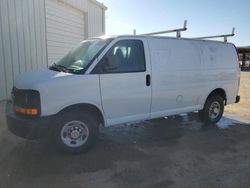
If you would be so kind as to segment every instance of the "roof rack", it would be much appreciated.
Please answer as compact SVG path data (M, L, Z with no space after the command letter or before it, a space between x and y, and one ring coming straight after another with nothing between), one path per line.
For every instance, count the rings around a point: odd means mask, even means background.
M230 37L236 36L235 35L235 29L233 26L232 31L232 33L230 34L217 35L211 36L198 37L192 38L195 39L204 39L219 38L224 38L224 42L227 42L227 38Z
M181 32L186 31L187 29L187 20L184 20L184 24L182 28L180 28L169 30L162 31L149 33L141 34L139 35L148 35L146 36L156 35L170 33L176 33L176 37L179 38L181 37ZM136 35L136 30L134 30L134 35Z
M138 34L140 35L149 36L162 34L171 33L176 33L176 37L179 38L181 37L181 32L186 31L187 29L187 20L184 20L184 24L182 28L180 28L169 30L154 32L142 34ZM228 37L232 37L235 36L235 29L233 26L232 31L230 34L226 34L210 36L194 37L192 38L195 39L205 39L220 38L224 38L224 41L226 44ZM136 35L136 31L135 28L133 32L134 34L135 35Z

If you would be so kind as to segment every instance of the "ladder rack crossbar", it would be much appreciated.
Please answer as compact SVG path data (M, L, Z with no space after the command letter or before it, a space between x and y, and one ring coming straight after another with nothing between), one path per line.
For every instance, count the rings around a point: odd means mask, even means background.
M224 38L224 42L227 42L227 38L230 37L236 36L235 35L235 28L233 28L232 31L232 33L230 34L217 35L211 36L195 37L192 39L205 39L220 38Z
M172 29L174 30L168 30L156 32L147 33L143 34L139 34L142 35L148 35L146 36L156 35L169 33L173 33L176 32L176 37L179 37L177 38L181 37L181 33L182 31L186 31L187 29L187 19L186 21L185 19L184 24L182 28Z
M181 37L181 32L186 31L187 29L187 20L184 20L184 24L182 28L180 28L169 30L154 32L142 34L139 35L149 36L163 34L172 33L176 33L176 37L179 38ZM211 36L194 37L191 39L205 39L220 38L224 38L224 42L227 42L228 37L232 37L235 36L235 29L233 26L232 31L230 34L215 35ZM134 28L133 34L136 35L136 31Z

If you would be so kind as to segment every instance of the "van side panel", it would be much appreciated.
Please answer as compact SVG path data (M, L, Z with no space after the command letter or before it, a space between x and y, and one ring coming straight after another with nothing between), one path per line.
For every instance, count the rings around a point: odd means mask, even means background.
M233 44L216 42L165 38L148 38L152 65L152 103L151 114L152 118L169 115L198 110L202 109L208 96L214 89L221 88L226 92L227 104L234 103L239 90L239 79L240 73L236 51Z
M187 40L170 39L154 38L149 38L148 41L150 50L152 66L152 106L151 110L152 114L152 118L157 117L196 110L198 110L203 107L200 99L204 92L201 88L203 84L202 77L203 76L202 71L203 71L199 48L200 48L199 44L195 41Z
M225 90L227 99L227 104L235 103L235 99L238 94L239 88L240 69L239 68L237 53L234 46L232 44L224 43L202 42L204 43L200 43L200 48L202 61L204 66L203 67L203 75L202 80L204 84L203 89L206 93L210 93L213 90L217 88L221 88ZM202 101L206 101L206 95L202 97Z

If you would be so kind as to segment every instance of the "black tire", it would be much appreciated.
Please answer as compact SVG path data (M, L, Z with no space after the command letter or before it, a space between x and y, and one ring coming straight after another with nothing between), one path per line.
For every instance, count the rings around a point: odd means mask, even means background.
M201 121L204 121L204 114L203 110L199 110L201 111L198 111L198 115Z
M56 142L56 144L60 150L69 153L76 154L85 152L91 148L95 143L98 137L99 129L99 124L97 120L90 114L87 112L72 111L70 112L65 112L59 115L54 133L54 137ZM80 132L88 132L88 136L79 136L80 142L82 139L84 137L84 143L80 144L75 144L79 141L73 140L74 138L71 137L73 133L73 131ZM81 127L77 129L78 131L74 130L77 126ZM67 136L69 144L64 140L67 140L66 138ZM68 130L66 135L66 133L62 130ZM71 134L68 134L69 131L71 131ZM74 122L72 125L69 123ZM82 131L80 130L79 129L82 128Z
M223 114L224 110L224 101L222 97L220 96L211 96L213 97L208 98L204 106L203 110L199 111L199 116L201 120L207 124L214 124L218 122L221 118Z

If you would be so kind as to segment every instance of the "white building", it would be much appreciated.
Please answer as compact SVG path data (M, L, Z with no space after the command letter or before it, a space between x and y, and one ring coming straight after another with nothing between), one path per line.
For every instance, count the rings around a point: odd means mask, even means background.
M105 11L107 8L102 4L94 0L0 0L0 100L6 99L10 98L10 93L13 85L13 81L17 75L31 69L35 69L49 66L60 58L79 42L89 37L99 36L105 34Z

